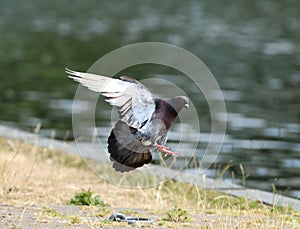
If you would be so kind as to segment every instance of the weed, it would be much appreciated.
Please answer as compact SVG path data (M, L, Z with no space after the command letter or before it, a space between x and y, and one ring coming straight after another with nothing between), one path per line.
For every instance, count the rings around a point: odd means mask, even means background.
M189 219L187 211L182 209L183 208L178 208L178 207L176 204L175 207L173 209L166 211L166 217L165 217L162 219L166 221L179 222L185 222L190 221L190 217Z
M263 206L263 205L261 202L257 201L250 201L245 197L236 197L225 195L221 195L214 198L210 201L210 205L214 208L219 209L245 210L250 209L257 209Z
M231 159L220 172L220 169L218 172L220 173L218 175L219 179L223 179L225 173L229 171L229 170L233 165L233 163Z
M56 209L48 208L43 208L40 214L43 216L54 218L66 218L67 216L67 215L63 213L59 213Z
M11 227L11 229L23 229L19 226L17 226L13 224Z
M71 219L70 224L77 224L81 223L81 221L79 217L77 216L72 216Z
M75 194L74 198L71 198L70 202L68 202L72 205L89 206L98 206L102 208L106 208L110 206L104 202L100 196L98 196L92 197L93 193L89 188L87 191L82 189L82 191L78 193Z
M291 214L295 212L294 208L293 207L289 205L285 206L277 205L273 205L271 209L271 212L283 214Z
M122 213L126 215L130 215L133 216L138 214L138 212L132 209L123 209L125 210L121 210L120 213Z

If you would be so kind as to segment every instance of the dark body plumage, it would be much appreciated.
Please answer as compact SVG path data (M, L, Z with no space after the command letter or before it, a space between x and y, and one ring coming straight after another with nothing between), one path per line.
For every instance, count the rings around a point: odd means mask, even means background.
M113 167L118 171L124 172L125 171L129 171L142 166L151 162L152 158L151 153L151 148L153 148L153 144L165 145L167 134L172 124L178 115L178 111L175 110L174 107L167 102L168 99L155 99L155 110L151 118L150 125L148 129L150 132L140 133L137 129L130 127L124 122L120 120L116 123L114 128L112 130L108 139L108 151L110 154L110 159L114 162ZM149 145L146 143L150 141L152 143Z
M115 125L111 132L107 142L108 144L108 151L110 154L110 158L113 163L113 167L118 171L122 172L129 171L142 166L151 162L152 156L150 151L151 147L144 146L137 136L138 130L134 128L130 127L123 121L119 120Z
M88 73L83 73L72 71L67 69L66 71L70 77L92 90L98 92L107 97L106 101L118 108L120 119L115 125L108 138L108 150L111 160L116 171L125 172L135 169L151 162L152 158L151 151L153 147L165 145L167 138L167 134L176 118L183 107L188 108L188 98L184 96L179 96L171 98L158 99L153 96L146 87L134 79L127 77L123 77L120 80Z

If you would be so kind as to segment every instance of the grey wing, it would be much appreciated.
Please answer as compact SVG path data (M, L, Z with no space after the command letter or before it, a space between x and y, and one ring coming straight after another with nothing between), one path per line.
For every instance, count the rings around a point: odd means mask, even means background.
M121 80L99 75L88 73L77 72L72 70L66 69L66 73L70 76L69 77L85 86L91 90L99 93L106 97L106 101L112 105L118 108L119 115L121 120L125 122L130 126L137 128L140 128L145 122L151 118L155 110L155 105L154 98L151 92L143 85L137 81L128 77L122 77Z

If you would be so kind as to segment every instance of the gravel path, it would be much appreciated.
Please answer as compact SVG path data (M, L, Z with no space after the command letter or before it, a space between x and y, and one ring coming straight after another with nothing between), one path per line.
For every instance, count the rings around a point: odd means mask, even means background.
M299 223L286 225L280 221L273 218L264 217L266 218L259 217L256 221L252 216L237 217L228 215L217 216L213 214L205 214L197 215L189 214L189 220L184 222L171 222L162 220L163 216L155 214L150 211L139 209L135 209L133 213L125 213L128 215L150 219L154 222L150 223L140 223L130 224L127 222L118 222L108 220L110 213L106 216L101 216L95 207L65 206L53 206L49 207L29 206L19 207L3 205L0 205L0 228L10 229L23 228L124 228L128 227L133 228L138 228L142 227L151 228L248 228L250 220L252 226L256 225L259 228L299 228ZM125 211L127 209L111 209L115 213ZM253 220L258 222L253 224Z

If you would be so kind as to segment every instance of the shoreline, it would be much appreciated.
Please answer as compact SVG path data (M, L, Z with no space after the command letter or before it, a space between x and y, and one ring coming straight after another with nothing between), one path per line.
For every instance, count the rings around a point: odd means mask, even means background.
M165 177L178 181L192 184L194 183L205 189L211 189L235 196L240 197L244 196L252 200L257 200L269 205L292 206L295 210L300 211L300 200L269 192L256 189L245 188L245 187L238 185L227 183L221 180L217 179L208 178L204 176L199 177L194 173L190 173L187 171L183 171L179 172L171 169L164 168L160 166L155 166L155 170L151 172L155 175L164 174ZM85 144L80 148L84 148L84 156L79 153L75 142L72 143L43 137L36 134L1 125L0 126L0 135L10 139L20 140L40 146L58 150L75 155L80 155L103 163L107 160L103 154L101 158L97 153L98 147L93 144ZM177 172L178 174L174 177Z

